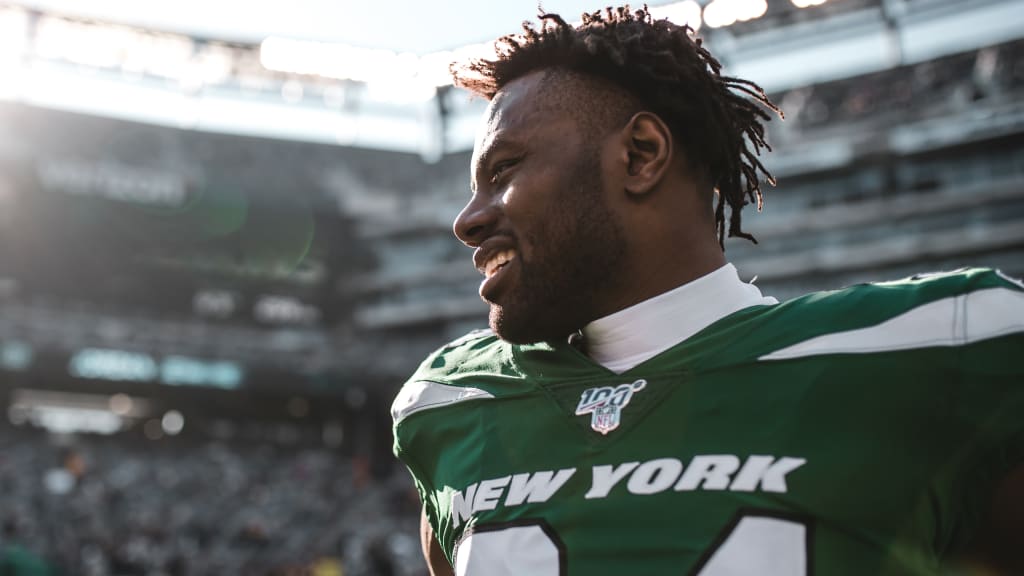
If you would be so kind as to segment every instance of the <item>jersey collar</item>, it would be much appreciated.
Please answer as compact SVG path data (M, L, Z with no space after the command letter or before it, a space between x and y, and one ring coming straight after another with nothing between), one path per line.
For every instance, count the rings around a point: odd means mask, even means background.
M711 324L735 312L753 306L779 303L775 298L763 296L759 289L752 284L741 281L735 268L730 262L715 271L669 291L589 323L582 330L588 357L612 371L621 373L647 360L692 336Z

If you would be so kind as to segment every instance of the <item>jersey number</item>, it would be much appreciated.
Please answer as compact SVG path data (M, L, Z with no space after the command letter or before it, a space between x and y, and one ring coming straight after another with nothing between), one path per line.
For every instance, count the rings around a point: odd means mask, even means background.
M766 514L749 513L737 517L723 532L716 547L706 553L691 572L691 576L754 576L768 574L775 576L808 576L810 562L807 524ZM519 525L504 525L479 528L462 541L457 550L455 568L457 576L518 576L526 574L533 576L567 576L565 550L556 534L545 524L532 523Z

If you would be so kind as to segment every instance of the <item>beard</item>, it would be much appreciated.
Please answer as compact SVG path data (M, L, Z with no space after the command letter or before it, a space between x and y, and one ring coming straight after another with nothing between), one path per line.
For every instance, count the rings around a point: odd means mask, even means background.
M568 176L571 184L557 214L552 214L526 239L534 249L529 261L519 261L518 282L502 300L501 304L490 304L489 326L501 339L518 344L563 340L599 316L598 302L621 282L621 276L616 273L625 254L625 233L605 202L598 155L595 151L577 165Z

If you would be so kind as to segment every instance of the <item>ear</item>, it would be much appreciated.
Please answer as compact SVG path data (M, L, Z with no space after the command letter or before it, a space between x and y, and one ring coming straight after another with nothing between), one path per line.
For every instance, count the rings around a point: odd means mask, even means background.
M673 140L671 132L661 118L651 112L639 112L633 116L623 129L622 135L624 140L627 164L625 179L625 190L631 195L642 195L651 192L661 182L669 168L673 154Z

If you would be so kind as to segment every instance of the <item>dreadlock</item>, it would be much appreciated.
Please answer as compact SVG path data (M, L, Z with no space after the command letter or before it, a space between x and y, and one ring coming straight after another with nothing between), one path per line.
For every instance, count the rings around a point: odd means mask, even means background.
M537 70L558 68L603 78L637 98L641 105L663 118L693 166L698 167L719 194L714 213L719 244L724 248L726 203L730 208L728 236L744 238L756 243L756 239L741 229L741 212L746 203L755 202L759 212L764 204L759 172L771 186L776 182L758 158L762 148L770 150L762 122L771 121L763 107L782 116L781 110L769 101L764 91L752 81L720 75L721 65L703 46L701 39L692 37L693 28L653 19L646 5L633 13L628 5L583 14L582 24L575 28L558 15L540 12L540 29L524 21L522 35L507 35L495 42L496 59L476 59L462 66L451 66L456 84L490 100L508 83Z

